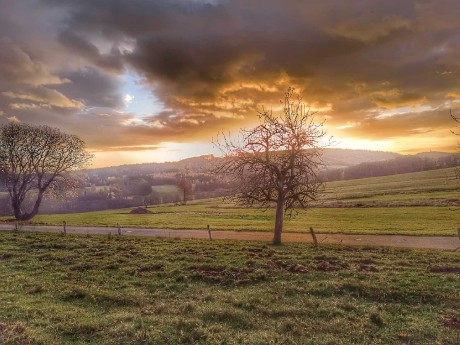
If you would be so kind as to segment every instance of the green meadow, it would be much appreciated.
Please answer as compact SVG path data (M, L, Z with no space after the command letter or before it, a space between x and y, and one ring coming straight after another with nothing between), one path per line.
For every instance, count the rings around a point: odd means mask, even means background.
M216 206L217 200L213 200L208 203L199 203L183 206L161 206L148 208L153 214L129 214L130 209L69 214L49 215L38 215L32 220L32 224L61 225L65 220L68 226L102 226L115 227L117 223L124 227L183 229L205 229L209 224L213 230L231 230L272 231L274 220L274 214L273 210L264 211L259 209L238 208L231 205ZM440 235L451 236L455 235L459 224L458 212L453 211L451 207L373 207L371 208L315 208L300 212L292 218L285 221L284 231L295 232L306 232L311 225L318 233L388 234L423 235Z
M329 201L358 202L368 202L384 200L388 202L396 202L402 200L406 201L409 200L416 202L423 199L436 200L456 199L460 201L460 193L457 189L457 183L455 171L456 168L448 168L415 173L401 174L388 176L342 181L327 182L325 192L321 200Z
M162 344L376 344L458 344L460 331L454 328L460 321L460 299L459 280L460 258L457 252L336 246L313 247L303 244L289 244L277 247L257 242L210 241L103 236L2 232L0 238L0 343L4 345L50 345L73 344L117 345Z
M460 194L456 189L455 168L449 168L424 172L328 183L321 199L310 209L299 211L285 221L284 231L297 232L305 232L311 226L319 233L388 234L453 236L457 234L457 229L460 225L457 208L460 207ZM119 224L126 227L183 229L204 229L209 225L216 230L232 230L271 231L274 223L274 211L239 207L230 201L217 198L191 202L187 205L177 205L167 204L148 207L152 214L139 215L129 213L132 209L126 209L70 214L38 215L32 220L32 224L62 225L64 220L69 226L102 226L113 227ZM174 189L169 185L163 187L163 192Z

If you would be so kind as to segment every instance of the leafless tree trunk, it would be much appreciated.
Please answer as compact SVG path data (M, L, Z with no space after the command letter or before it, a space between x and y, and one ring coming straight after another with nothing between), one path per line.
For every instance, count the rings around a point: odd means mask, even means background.
M185 205L190 198L192 194L193 190L193 185L191 181L187 176L185 171L185 173L180 174L177 184L177 186L181 191L183 195L183 202L181 202Z
M238 203L248 206L259 206L271 209L274 205L276 210L273 244L280 244L285 214L290 214L295 208L307 208L312 200L315 200L324 187L317 177L318 168L322 166L321 155L321 142L325 135L323 123L315 123L313 113L302 103L300 98L293 100L293 89L289 88L285 95L283 113L277 117L270 111L262 110L259 114L262 123L253 129L241 131L239 140L232 140L227 136L223 135L214 143L225 153L225 158L216 171L232 181L231 185L235 186L234 197Z
M63 133L57 129L45 126L36 127L21 123L11 123L0 127L0 177L8 190L15 218L24 221L30 220L38 213L40 205L45 194L60 193L75 186L77 180L68 174L71 170L84 167L93 156L86 152L84 142L76 136ZM33 205L30 210L24 210L24 201L28 199L34 199Z
M281 238L283 226L285 208L284 210L284 197L281 195L279 195L276 206L275 226L274 233L273 244L277 245L281 244Z

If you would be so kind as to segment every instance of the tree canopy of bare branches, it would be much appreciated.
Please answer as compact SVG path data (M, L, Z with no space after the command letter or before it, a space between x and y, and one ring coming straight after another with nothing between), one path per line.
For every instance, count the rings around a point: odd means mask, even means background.
M233 180L235 198L241 204L249 206L260 206L266 208L276 207L276 213L273 244L281 244L281 237L285 213L297 209L307 208L311 201L315 200L323 189L323 185L319 180L317 175L318 169L322 166L321 151L326 134L323 122L317 123L314 118L315 113L303 103L299 97L295 97L293 88L289 88L284 97L282 113L278 116L269 111L263 109L259 112L260 124L253 129L240 131L239 139L232 139L227 136L223 135L216 141L216 145L225 153L225 160L217 169L218 173L222 174Z
M0 176L9 193L12 208L16 219L25 221L31 219L37 214L44 195L54 192L58 193L73 186L71 185L76 181L69 172L76 169L82 168L88 164L92 158L92 154L85 152L85 143L77 136L64 133L58 129L45 126L34 126L26 124L13 122L0 127ZM31 207L26 207L26 201L31 201Z
M192 196L193 192L193 184L189 177L187 175L188 171L186 170L186 171L181 173L178 177L177 186L181 192L183 197L182 203L186 206L188 199L189 201Z

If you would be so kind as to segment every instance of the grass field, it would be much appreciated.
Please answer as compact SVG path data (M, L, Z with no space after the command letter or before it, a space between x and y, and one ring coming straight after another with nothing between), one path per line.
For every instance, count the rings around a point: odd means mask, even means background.
M455 168L447 168L416 173L412 173L364 179L330 182L326 184L326 189L322 199L328 201L335 200L353 202L373 201L382 200L390 202L405 200L410 200L417 201L423 199L434 199L439 200L445 199L460 198L460 192L456 189L457 183L455 176Z
M291 244L279 247L256 243L221 241L177 240L6 232L0 235L0 306L0 343L4 345L23 345L94 344L98 345L163 344L399 344L458 344L460 333L449 326L460 319L460 295L458 274L434 272L447 267L460 268L460 258L456 252L327 246L316 249L308 246Z
M460 194L456 189L455 170L450 168L417 173L328 183L322 200L319 205L333 203L332 207L316 207L298 213L296 217L285 221L284 231L304 232L311 226L319 233L391 234L422 235L456 235L459 225L459 211L455 210L456 206L414 206L428 200L436 205L443 205L442 201L452 201L459 200ZM114 226L118 223L125 227L188 229L204 229L209 224L214 230L239 230L272 231L274 220L274 210L265 211L238 207L221 199L210 199L197 201L183 206L163 205L148 208L154 213L149 215L129 215L130 209L114 210L74 214L48 215L37 215L32 223L41 224L61 225L64 220L70 226ZM173 186L164 186L163 192L171 191Z
M205 229L208 224L215 230L242 230L271 231L274 223L274 210L264 211L257 209L247 209L237 208L226 204L216 207L215 200L212 201L183 206L161 206L149 208L154 214L138 215L129 214L130 209L55 215L37 215L31 223L40 224L62 225L63 220L67 222L68 226L107 226L114 227L117 223L125 227L186 229ZM455 235L459 224L458 212L454 211L449 207L405 207L393 208L317 208L300 212L296 217L285 221L284 231L305 232L311 225L320 233L390 234L425 235Z
M152 188L156 193L163 194L175 194L179 193L179 188L175 185L160 185L158 186L152 186Z
M157 197L164 198L169 198L170 201L172 197L173 199L180 198L180 192L179 188L175 185L160 185L156 186L152 186L152 189Z

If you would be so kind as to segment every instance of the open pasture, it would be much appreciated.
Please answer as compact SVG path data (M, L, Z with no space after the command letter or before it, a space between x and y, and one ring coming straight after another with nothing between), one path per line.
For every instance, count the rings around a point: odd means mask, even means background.
M130 209L55 215L37 215L31 223L36 224L62 225L65 220L68 226L105 226L114 227L117 223L125 227L180 229L204 229L209 225L216 230L239 230L272 231L274 220L274 210L267 210L239 208L227 205L217 206L204 203L198 203L193 205L181 206L163 206L148 208L154 214L137 215L129 214ZM458 212L453 211L450 207L386 207L382 208L316 208L300 212L293 218L285 220L284 231L306 232L311 225L319 233L389 234L422 235L441 235L452 236L456 235L458 224Z
M324 193L321 199L326 202L337 201L352 203L360 202L363 203L375 201L386 201L390 207L392 202L405 201L411 201L416 205L421 200L446 200L457 199L460 203L460 193L457 189L457 182L455 172L455 168L448 168L421 172L353 180L328 182Z
M0 343L6 345L25 345L90 344L102 345L167 344L393 344L453 344L458 341L459 331L453 328L460 318L458 274L446 271L460 266L459 256L455 252L336 246L325 246L315 249L308 245L292 244L276 247L260 243L164 239L4 232L0 238L0 303L2 310L0 317Z
M459 212L456 206L414 206L425 200L438 202L449 200L453 202L459 198L459 191L455 189L455 173L453 168L416 173L356 180L332 182L327 184L323 199L313 208L298 212L294 217L285 220L284 231L306 232L310 226L320 233L390 234L421 235L437 235L456 236L459 225ZM153 214L137 215L129 214L130 209L113 210L83 213L46 215L37 215L31 223L38 224L61 225L65 220L69 226L104 226L113 227L117 224L127 227L179 229L204 229L208 225L217 230L239 230L272 231L274 220L274 211L239 207L227 200L216 198L192 202L187 205L161 205L148 207Z

